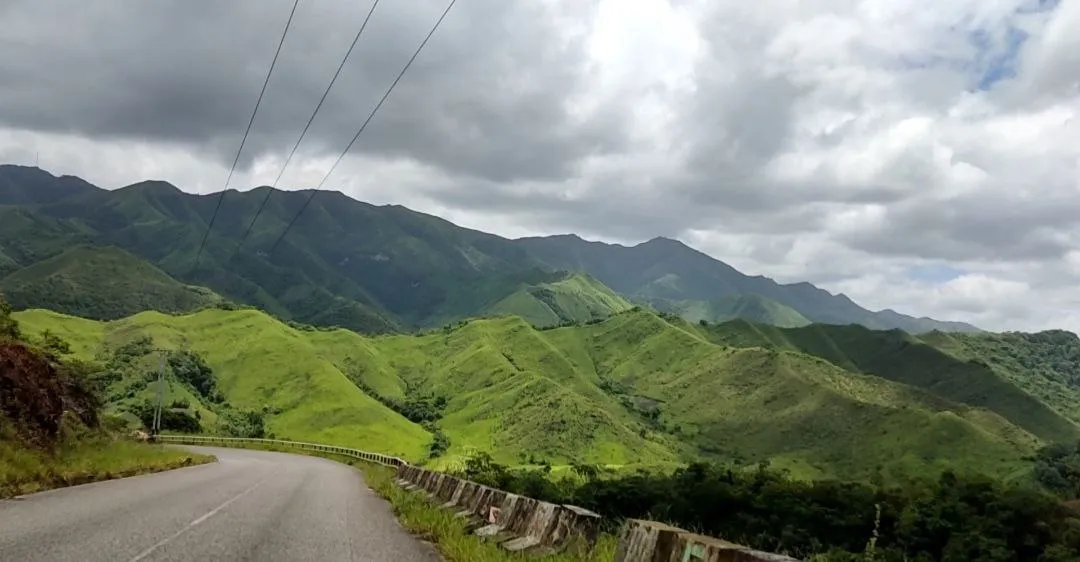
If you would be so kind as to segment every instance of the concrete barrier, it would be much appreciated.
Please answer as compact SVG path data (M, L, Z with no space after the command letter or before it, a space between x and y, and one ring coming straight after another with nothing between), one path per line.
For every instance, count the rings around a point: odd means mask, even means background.
M758 551L722 540L693 533L674 527L656 522L638 520L627 520L620 534L614 562L797 562L797 559L786 556Z
M518 551L539 547L557 549L578 535L591 544L596 540L599 528L599 515L574 506L564 506L541 501L496 489L446 474L433 472L414 466L400 466L397 473L397 483L406 489L422 490L435 500L442 501L441 507L459 510L456 515L470 519L467 528L477 535L496 541L509 550Z
M446 508L459 510L456 515L468 518L471 523L466 527L476 535L496 541L509 551L524 551L532 549L558 550L579 536L588 545L594 544L600 532L600 515L576 506L553 504L514 494L442 473L437 473L413 466L399 466L397 482L405 488L423 491ZM614 562L797 562L795 558L758 551L719 539L696 534L661 523L629 519L620 533Z

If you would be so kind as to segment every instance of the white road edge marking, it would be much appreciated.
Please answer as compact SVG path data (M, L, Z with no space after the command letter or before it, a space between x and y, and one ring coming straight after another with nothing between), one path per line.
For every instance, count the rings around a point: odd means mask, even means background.
M203 515L197 518L187 525L172 535L156 543L130 560L130 562L138 562L146 558L156 550L174 540L194 527L204 522L224 509L262 484L265 480L265 478Z

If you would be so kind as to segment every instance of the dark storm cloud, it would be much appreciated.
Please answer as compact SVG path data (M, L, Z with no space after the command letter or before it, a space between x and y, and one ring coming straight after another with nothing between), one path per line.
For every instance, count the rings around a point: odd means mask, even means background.
M177 142L207 150L221 162L231 163L292 3L287 0L220 2L180 0L140 1L8 0L0 5L0 123L30 130L71 132L92 137ZM562 14L559 7L501 0L472 0L459 2L354 148L358 152L410 157L451 171L498 181L526 178L562 179L583 155L619 149L624 139L618 104L603 104L604 109L580 118L572 111L588 77L582 36L567 32L591 16L591 5L571 3L575 8ZM289 150L371 4L341 0L302 0L245 151L245 163L262 152ZM343 148L446 5L440 1L381 2L302 149L332 155Z

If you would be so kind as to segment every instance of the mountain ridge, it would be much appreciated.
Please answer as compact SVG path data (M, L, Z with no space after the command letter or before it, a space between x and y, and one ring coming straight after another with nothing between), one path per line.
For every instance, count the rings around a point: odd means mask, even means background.
M890 310L872 311L862 308L843 293L834 294L805 281L783 284L764 276L748 276L731 266L677 240L660 236L632 246L587 240L575 235L555 235L517 238L549 267L586 271L617 291L632 298L655 298L686 301L712 301L724 296L755 294L792 308L813 322L833 324L861 324L874 329L900 328L915 333L939 329L947 331L980 331L977 327L961 322L936 320L905 315Z
M428 328L483 313L484 308L513 294L523 284L544 284L561 272L584 272L629 300L648 298L707 302L742 294L756 294L789 308L813 322L857 323L880 329L898 327L912 332L977 330L970 325L865 310L843 295L833 295L808 283L780 284L763 276L748 277L727 264L671 238L657 237L631 247L586 241L575 234L513 240L456 225L440 217L395 205L371 205L337 191L320 192L272 255L268 250L312 191L276 190L238 253L238 243L269 188L199 195L187 193L167 181L147 180L109 191L69 176L59 178L37 168L0 166L0 203L34 216L38 225L4 236L0 227L0 267L11 270L16 261L8 246L28 243L53 220L56 232L69 230L72 240L115 246L144 259L184 284L204 286L231 300L265 309L283 318L319 325L336 324L371 333ZM195 269L195 257L219 201L220 211ZM603 262L624 262L612 268ZM551 243L564 248L554 252Z

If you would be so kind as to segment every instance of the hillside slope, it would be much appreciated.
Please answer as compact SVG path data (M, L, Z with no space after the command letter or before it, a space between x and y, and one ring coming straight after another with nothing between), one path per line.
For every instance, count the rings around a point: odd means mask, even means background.
M118 248L79 245L0 278L0 288L15 308L47 308L68 314L97 319L117 319L146 310L158 310L164 312L186 312L221 302L222 298L206 288L184 285L148 263Z
M90 335L73 340L74 347L86 351L95 337L108 346L149 334L160 345L189 348L205 356L229 401L245 408L267 408L269 428L279 435L346 443L381 450L407 448L413 459L429 441L429 433L386 408L384 404L434 404L434 422L450 439L447 459L456 459L472 450L487 450L502 462L517 464L545 459L555 464L581 462L623 465L660 464L703 458L752 463L767 459L800 475L865 478L881 471L885 476L921 474L948 467L1005 474L1016 470L1039 443L1034 436L994 413L940 398L910 386L851 372L800 352L755 348L740 349L714 344L689 324L667 322L649 311L631 310L590 325L538 330L516 316L478 320L426 334L367 337L344 330L295 331L258 312L207 310L180 317L148 312L110 323L91 323ZM67 333L86 329L88 321L30 310L17 316L27 330Z
M1061 330L1051 330L1035 333L1017 333L952 334L933 332L920 336L922 340L959 359L990 369L1042 401L1063 416L1080 423L1080 337L1073 333Z
M483 311L483 315L512 315L521 317L534 326L543 327L566 323L581 323L605 318L615 313L626 311L633 307L631 303L587 274L576 273L555 281L524 286Z
M682 307L708 307L706 303L727 297L742 295L757 295L793 309L810 321L841 325L854 323L877 329L898 328L915 334L936 329L947 331L976 331L975 327L964 323L939 321L902 315L890 310L874 312L862 308L842 294L834 295L808 283L780 284L763 276L747 276L728 265L672 239L656 238L632 247L581 240L575 234L521 239L514 241L550 268L587 272L615 290L633 299L651 301L656 299L683 302ZM700 301L695 306L687 301Z
M106 323L89 321L40 310L23 311L15 315L26 333L37 334L47 330L70 338L73 348L86 358L102 348L113 348L144 336L151 336L155 345L173 349L190 349L201 355L213 369L219 388L231 404L246 409L266 412L268 429L280 437L317 440L399 455L415 460L420 460L431 436L426 431L364 394L314 348L306 334L288 327L263 313L254 311L226 311L213 309L182 316L171 316L155 312L146 312L121 320Z
M735 319L741 319L753 322L781 327L799 327L811 324L810 320L791 307L761 296L749 295L733 295L710 301L692 300L675 300L659 298L643 299L656 310L675 314L693 323L703 321L710 323L724 322Z
M739 348L761 347L797 351L819 357L849 371L870 374L917 387L952 401L992 410L1018 426L1047 441L1068 441L1080 438L1080 426L1056 412L1026 390L1024 386L999 374L982 363L958 358L901 331L873 331L857 325L839 326L819 324L798 328L786 329L740 321L733 321L698 329L712 341ZM962 334L946 336L961 341L976 340L987 336Z

